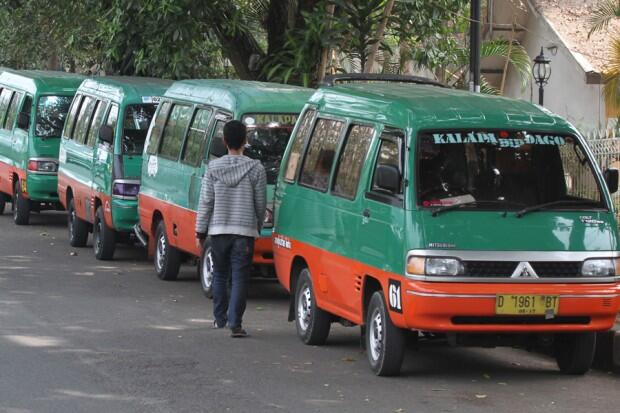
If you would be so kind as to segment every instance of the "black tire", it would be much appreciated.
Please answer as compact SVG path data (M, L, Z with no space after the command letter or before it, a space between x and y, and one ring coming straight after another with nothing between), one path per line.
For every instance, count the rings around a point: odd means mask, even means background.
M582 375L590 370L594 358L596 347L596 333L590 332L578 333L556 334L554 338L554 353L558 367L562 373L574 375Z
M321 309L317 306L310 273L308 269L304 268L299 275L295 291L295 319L297 334L304 343L308 345L323 345L326 341L328 337L331 325L331 317L329 313Z
M365 340L367 355L372 370L379 376L391 376L400 374L400 371L404 356L406 341L405 331L395 326L392 322L390 318L382 291L375 291L371 297L368 308L366 317Z
M79 218L76 213L75 208L74 202L73 198L70 198L67 207L67 216L69 236L69 242L72 247L84 247L87 242L89 230L87 222Z
M116 245L115 235L115 231L107 227L104 217L103 207L99 206L96 211L93 226L93 249L97 260L111 260L114 254Z
M159 279L167 281L176 280L179 272L182 257L180 251L170 245L166 234L165 225L162 219L158 224L156 229L154 263L156 272Z
M3 215L4 212L6 207L6 203L8 199L8 196L3 193L0 193L0 215Z
M12 202L13 216L14 223L17 225L28 225L30 216L30 204L29 200L25 199L22 194L20 188L20 182L16 181L14 186L14 190Z
M211 253L211 247L207 245L203 250L200 259L198 266L198 272L201 283L202 289L204 294L207 298L212 299L213 297L213 261Z

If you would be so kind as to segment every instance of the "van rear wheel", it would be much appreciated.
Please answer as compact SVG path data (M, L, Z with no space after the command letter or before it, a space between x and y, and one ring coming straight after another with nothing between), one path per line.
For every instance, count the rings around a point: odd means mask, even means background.
M28 225L30 216L30 204L29 200L24 198L21 192L20 187L20 181L15 181L12 201L13 217L14 223L17 225Z
M111 229L106 225L102 206L99 206L96 211L93 227L93 247L96 259L101 260L112 260L114 253L116 244L115 239L115 231Z
M203 250L200 259L199 266L198 266L202 289L206 297L210 299L213 298L213 259L211 247L207 245Z
M596 347L596 334L592 332L584 333L556 334L554 338L554 353L558 367L562 373L576 375L582 375L590 370L594 358Z
M366 320L365 339L368 359L372 370L379 376L390 376L399 374L404 356L405 346L406 341L405 336L405 331L395 326L390 319L384 297L382 291L375 291L371 297L367 312Z
M3 214L5 210L6 204L7 199L5 194L4 193L0 193L0 215L2 215Z
M158 224L156 229L154 262L157 275L161 280L171 281L177 278L181 262L181 254L179 250L170 245L166 232L165 225L162 219Z
M72 247L83 247L86 245L88 237L88 226L86 222L78 217L76 212L73 198L70 198L67 207L67 214L69 237L69 242Z
M317 306L310 274L309 269L305 268L300 272L295 293L295 315L297 334L304 343L308 345L322 345L326 342L331 326L331 315Z

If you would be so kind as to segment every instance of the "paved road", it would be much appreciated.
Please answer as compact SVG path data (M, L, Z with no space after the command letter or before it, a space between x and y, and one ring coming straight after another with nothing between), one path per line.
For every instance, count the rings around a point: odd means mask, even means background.
M121 247L114 262L96 262L90 249L73 249L68 246L63 214L45 214L33 217L31 227L15 228L8 215L0 216L0 412L359 412L521 412L525 411L566 412L618 411L619 376L595 371L584 377L560 376L551 358L514 349L468 349L434 345L408 351L401 378L377 378L370 373L364 354L359 351L358 329L335 326L327 347L306 347L297 340L293 325L286 322L287 294L274 282L258 282L253 285L245 324L253 336L247 339L231 339L225 331L211 329L211 303L202 296L194 267L185 266L178 282L159 282L143 252L133 247Z

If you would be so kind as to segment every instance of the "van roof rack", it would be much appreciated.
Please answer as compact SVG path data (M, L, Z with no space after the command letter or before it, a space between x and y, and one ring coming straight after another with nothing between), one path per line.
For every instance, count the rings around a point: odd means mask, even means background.
M326 76L322 83L323 86L333 86L338 82L357 81L361 82L366 81L393 82L422 84L443 87L448 87L448 86L440 82L431 79L418 76L405 75L387 74L355 73L331 75Z

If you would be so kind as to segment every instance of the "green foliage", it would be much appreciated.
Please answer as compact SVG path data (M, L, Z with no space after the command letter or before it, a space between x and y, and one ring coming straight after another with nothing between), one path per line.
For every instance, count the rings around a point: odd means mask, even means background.
M615 18L620 17L620 0L602 0L597 6L593 14L589 19L590 29L588 36L589 38L594 33L599 31L606 30L610 22Z

